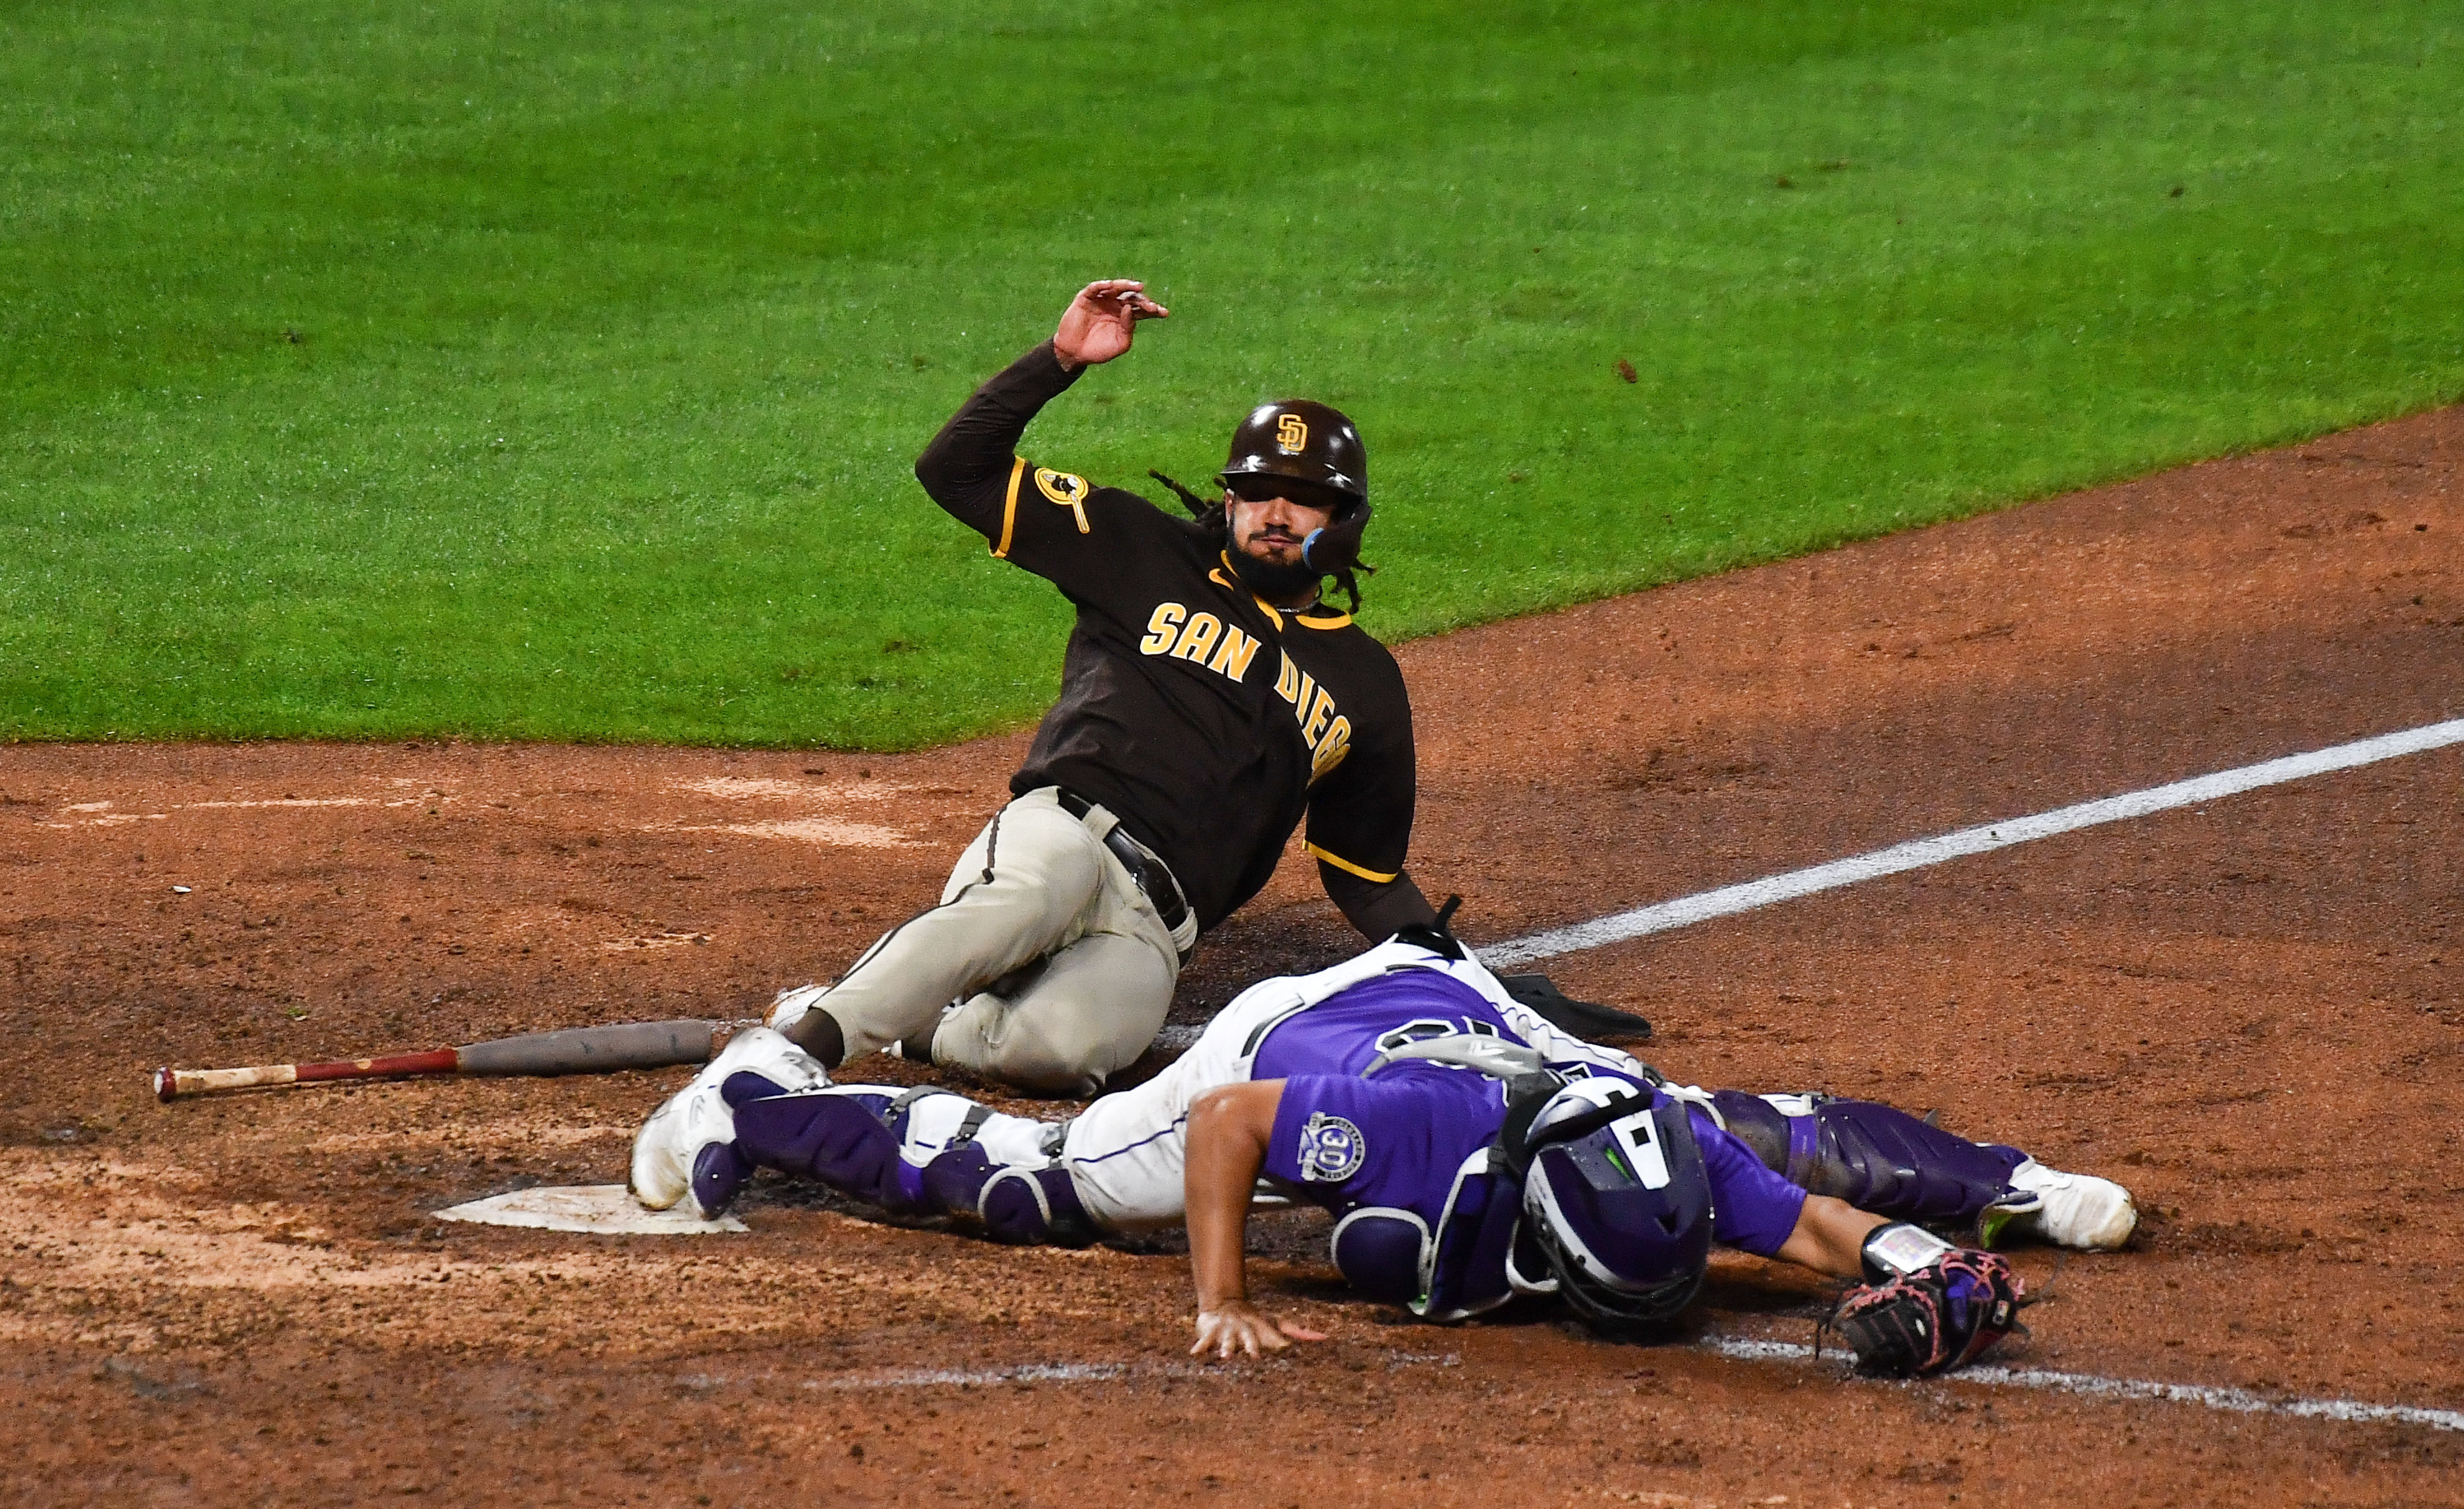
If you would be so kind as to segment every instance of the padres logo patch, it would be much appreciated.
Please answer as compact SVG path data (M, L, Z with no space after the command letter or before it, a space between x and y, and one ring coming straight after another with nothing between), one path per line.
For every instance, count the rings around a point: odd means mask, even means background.
M1039 467L1034 472L1034 479L1038 487L1050 501L1067 506L1077 506L1089 492L1089 485L1083 477Z
M1320 1112L1312 1114L1301 1130L1298 1162L1303 1179L1309 1182L1340 1182L1357 1173L1365 1160L1365 1144L1358 1126L1348 1119Z
M1298 454L1306 447L1309 431L1307 423L1297 415L1287 413L1279 418L1277 425L1277 442L1279 448L1287 453Z

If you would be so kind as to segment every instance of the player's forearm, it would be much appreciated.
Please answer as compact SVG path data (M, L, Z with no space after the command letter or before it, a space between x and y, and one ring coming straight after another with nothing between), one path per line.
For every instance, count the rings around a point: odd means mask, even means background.
M1246 1215L1271 1134L1282 1081L1225 1085L1201 1096L1192 1105L1188 1124L1184 1178L1185 1217L1198 1301L1201 1314L1245 1297L1244 1253Z
M1793 1231L1774 1256L1836 1277L1855 1279L1863 1278L1861 1247L1866 1236L1878 1227L1887 1223L1884 1217L1865 1213L1837 1198L1809 1194Z
M1326 892L1356 930L1372 942L1382 942L1405 927L1434 925L1437 913L1408 873L1398 872L1394 880L1380 883L1368 880L1320 861L1319 871Z
M1048 341L1034 348L977 390L943 427L916 462L915 474L930 496L962 521L987 534L998 531L1017 447L1027 426L1045 405L1074 383L1077 373L1063 369Z

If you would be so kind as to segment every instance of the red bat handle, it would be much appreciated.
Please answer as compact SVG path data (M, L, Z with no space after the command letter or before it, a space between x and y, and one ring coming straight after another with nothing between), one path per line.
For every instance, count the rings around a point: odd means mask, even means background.
M455 1073L459 1067L458 1051L452 1047L429 1051L350 1061L339 1061L295 1065L295 1081L303 1083L319 1081Z

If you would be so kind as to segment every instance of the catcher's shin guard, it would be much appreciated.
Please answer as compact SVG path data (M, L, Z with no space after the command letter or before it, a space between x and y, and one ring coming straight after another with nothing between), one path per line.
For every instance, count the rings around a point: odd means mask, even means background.
M901 1159L899 1140L884 1116L897 1091L870 1086L837 1086L802 1093L747 1099L736 1106L737 1144L755 1164L817 1180L834 1191L899 1214L913 1214L927 1207L919 1172Z
M1042 1129L1030 1162L1001 1156L979 1136L992 1116L976 1106L921 1170L924 1190L935 1209L977 1217L994 1239L1023 1245L1086 1246L1096 1238L1097 1231L1076 1193L1067 1167L1057 1160L1060 1126ZM1002 1127L1005 1143L1024 1127ZM997 1151L1018 1154L1024 1149L1009 1147Z
M803 1093L746 1099L735 1108L737 1144L754 1163L818 1180L832 1189L899 1214L941 1213L979 1219L995 1239L1024 1244L1084 1245L1097 1235L1063 1167L1055 1161L1060 1127L997 1113L953 1093L932 1087L840 1086Z
M988 1233L1001 1241L1083 1248L1094 1240L1097 1233L1077 1195L1067 1167L1057 1165L1039 1169L1005 1168L997 1171L983 1187L977 1211Z
M1966 1227L2009 1191L2012 1170L2025 1158L2016 1148L1972 1143L1886 1104L1811 1094L1757 1096L1723 1089L1713 1099L1729 1130L1749 1145L1767 1165L1811 1192L1837 1197L1872 1214L1931 1226Z

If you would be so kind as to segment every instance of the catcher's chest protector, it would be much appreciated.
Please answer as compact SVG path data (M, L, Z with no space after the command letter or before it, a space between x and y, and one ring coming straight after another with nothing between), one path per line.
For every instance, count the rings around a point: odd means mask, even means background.
M1512 1295L1507 1265L1520 1216L1518 1192L1512 1179L1490 1170L1485 1148L1462 1169L1434 1233L1409 1210L1368 1206L1346 1214L1335 1228L1332 1258L1349 1284L1369 1298L1405 1305L1423 1320L1457 1322L1504 1304Z

